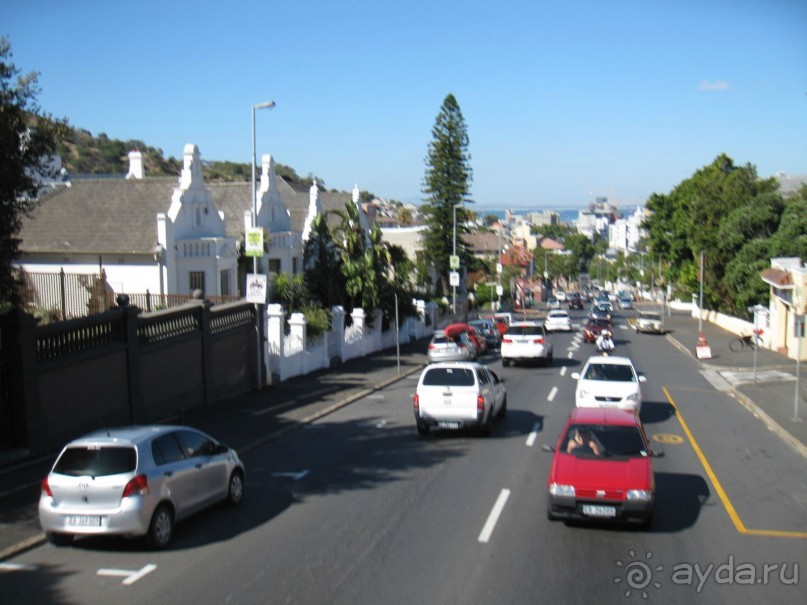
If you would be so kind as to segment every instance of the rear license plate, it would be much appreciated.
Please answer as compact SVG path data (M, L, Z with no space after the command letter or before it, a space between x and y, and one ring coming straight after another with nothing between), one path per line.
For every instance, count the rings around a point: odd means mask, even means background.
M67 518L68 525L74 526L93 527L100 527L101 523L101 516L74 515Z
M583 505L582 510L583 514L593 517L598 517L611 518L616 516L616 511L615 507L609 506L587 505Z
M438 424L439 428L444 429L449 429L456 430L460 428L460 423L458 422L447 422L443 421L445 422L439 422Z

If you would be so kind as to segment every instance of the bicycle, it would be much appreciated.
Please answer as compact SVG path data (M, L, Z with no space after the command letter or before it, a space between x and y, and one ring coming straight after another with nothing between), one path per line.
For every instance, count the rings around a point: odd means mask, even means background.
M759 334L744 334L730 341L729 348L732 352L738 352L746 348L753 350L761 348L761 339Z

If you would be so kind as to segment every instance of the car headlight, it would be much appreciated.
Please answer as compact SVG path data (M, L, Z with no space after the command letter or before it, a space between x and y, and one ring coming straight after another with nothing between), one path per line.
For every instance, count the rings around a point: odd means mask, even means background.
M575 497L575 490L574 486L570 485L563 485L555 483L551 483L549 487L550 494L554 496Z
M629 490L627 493L627 501L651 501L653 498L653 492L650 490Z

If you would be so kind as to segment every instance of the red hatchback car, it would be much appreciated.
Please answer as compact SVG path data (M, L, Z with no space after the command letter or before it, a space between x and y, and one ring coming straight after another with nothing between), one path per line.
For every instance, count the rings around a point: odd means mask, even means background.
M663 455L653 451L648 444L644 429L637 414L629 410L593 408L576 408L571 414L554 450L554 455L547 484L548 492L547 515L550 520L568 519L636 521L647 527L651 525L655 494L654 474L651 462L653 457Z

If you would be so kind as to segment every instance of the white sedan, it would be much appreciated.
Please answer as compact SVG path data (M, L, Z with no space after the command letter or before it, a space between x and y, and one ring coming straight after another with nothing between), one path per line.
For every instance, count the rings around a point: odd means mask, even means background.
M548 313L544 323L546 330L551 332L554 331L572 331L572 324L570 314L565 310L550 310Z
M612 408L630 409L640 414L642 400L641 383L645 382L645 377L638 374L629 358L613 356L604 357L600 356L593 356L588 359L581 373L575 372L571 374L572 378L577 380L575 399L576 407Z

